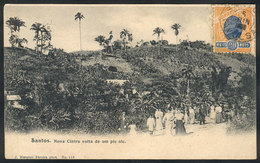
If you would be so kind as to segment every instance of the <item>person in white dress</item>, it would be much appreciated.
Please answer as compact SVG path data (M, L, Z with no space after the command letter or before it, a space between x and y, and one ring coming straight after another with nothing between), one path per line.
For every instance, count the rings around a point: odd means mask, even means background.
M164 114L163 121L165 125L165 132L166 134L170 134L171 132L171 131L173 124L174 117L172 112L171 112L169 109L165 115Z
M136 135L136 125L134 124L130 124L129 126L130 130L129 134L132 135Z
M185 109L184 120L184 124L187 125L189 121L187 120L189 119L188 116L188 109Z
M189 118L190 124L194 124L195 122L195 114L194 109L190 107L189 110Z
M215 107L213 104L210 109L210 119L215 120L216 116Z
M158 131L162 131L163 127L162 123L163 113L161 110L162 109L157 109L155 113L156 123L156 128L154 128Z
M217 106L216 109L216 123L221 123L222 121L222 108L219 106Z
M150 116L147 120L147 125L150 135L152 135L155 127L155 120L151 114Z

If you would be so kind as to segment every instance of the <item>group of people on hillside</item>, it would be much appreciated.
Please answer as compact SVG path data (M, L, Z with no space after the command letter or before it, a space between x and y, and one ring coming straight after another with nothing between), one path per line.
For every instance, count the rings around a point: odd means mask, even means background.
M164 112L160 109L156 109L155 114L150 114L146 122L146 125L151 136L152 135L162 135L160 134L174 135L174 130L176 135L186 135L186 129L185 127L189 124L194 125L192 124L198 123L202 125L206 124L206 118L212 122L218 124L224 122L229 122L234 119L238 117L240 119L246 118L244 113L241 117L239 112L236 113L237 109L235 107L229 108L228 112L225 111L228 109L222 109L227 107L223 105L218 104L206 105L204 103L199 105L193 106L188 106L181 109L180 108L176 109L170 109L170 107ZM123 112L122 121L120 131L125 131L129 128L129 134L134 135L136 134L136 129L137 129L136 125L133 120L129 125L126 121L126 117L125 112Z
M168 110L164 115L160 108L155 111L154 117L151 114L147 120L147 125L150 135L157 134L161 134L163 133L163 129L165 129L165 134L171 134L173 129L175 128L176 132L176 135L181 135L186 133L186 130L184 124L184 115L182 111L180 110ZM195 117L191 117L192 120ZM155 117L155 119L153 118Z
M212 105L209 109L203 106L197 107L191 108L193 107L188 107L184 109L177 109L167 110L165 114L163 113L161 109L156 109L156 110L153 116L152 113L147 120L147 125L150 135L156 135L164 133L167 134L172 134L172 133L175 128L175 135L182 135L186 134L186 130L185 125L190 124L195 124L195 121L198 120L200 125L204 125L206 120L205 119L207 115L213 122L217 123L217 124L222 122L223 120L223 111L221 106L219 105L216 106Z

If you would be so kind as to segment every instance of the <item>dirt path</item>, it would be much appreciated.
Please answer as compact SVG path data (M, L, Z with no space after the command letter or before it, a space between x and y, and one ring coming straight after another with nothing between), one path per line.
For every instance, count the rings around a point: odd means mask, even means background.
M126 158L131 159L252 159L256 158L256 134L254 133L239 135L226 135L226 123L216 124L212 123L207 117L207 124L203 125L196 124L192 125L186 125L187 132L193 132L184 136L160 135L156 136L152 136L148 133L144 133L133 135L108 135L96 136L85 134L63 134L38 132L27 134L9 133L5 133L5 144L6 158L13 158L23 156L33 156L34 158L39 155L44 156L54 156L59 159L63 156L72 156L76 159L98 159L102 158L111 159L122 159ZM31 138L40 139L49 139L52 143L32 143ZM54 143L54 139L58 140L62 140L66 143ZM68 143L66 142L72 140L81 143ZM82 143L85 142L91 141L94 143ZM95 143L97 139L101 143ZM102 143L103 141L108 143Z

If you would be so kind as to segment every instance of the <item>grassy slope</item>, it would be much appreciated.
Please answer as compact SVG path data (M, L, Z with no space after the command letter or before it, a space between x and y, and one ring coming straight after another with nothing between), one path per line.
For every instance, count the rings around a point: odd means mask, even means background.
M234 79L235 74L240 72L240 68L248 66L249 64L232 57L229 55L222 55L204 51L200 51L195 49L191 50L180 50L176 53L175 48L171 47L162 47L160 51L160 57L156 56L158 52L157 47L147 46L149 47L140 47L136 48L128 49L126 56L130 56L130 60L121 57L123 52L117 51L114 55L118 57L112 57L106 56L102 58L100 57L89 57L86 61L82 61L83 66L93 65L97 63L102 64L106 67L113 66L117 67L118 71L126 73L132 73L136 68L144 65L144 64L153 66L156 69L163 75L167 75L173 72L177 73L181 71L181 69L188 65L192 65L196 72L205 71L211 71L211 65L223 65L232 67L233 75L231 73L231 79ZM17 59L21 64L27 65L40 64L39 55L35 54L33 50L16 48L15 49L9 48L4 48L5 59L9 58L9 59L13 60ZM251 64L250 66L253 70L255 66ZM83 52L80 54L87 54L90 52ZM142 62L138 65L136 65L136 62L140 62L138 61ZM99 54L99 52L95 52L95 54Z

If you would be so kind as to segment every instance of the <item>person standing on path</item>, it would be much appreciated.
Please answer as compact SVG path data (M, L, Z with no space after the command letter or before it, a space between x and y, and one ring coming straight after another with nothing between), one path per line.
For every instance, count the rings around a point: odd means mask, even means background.
M132 135L136 135L136 125L132 122L129 126L130 130L129 134Z
M199 109L199 117L200 125L205 124L206 109L205 111L205 109L202 105Z
M189 110L189 120L190 124L194 124L195 122L195 114L194 109L190 107Z
M198 106L196 106L194 107L195 115L195 120L199 120L199 110Z
M147 120L147 125L150 135L152 135L155 127L155 120L151 114Z
M222 122L222 108L218 105L216 108L216 122L217 124Z
M166 111L168 112L164 115L163 120L163 121L165 125L165 132L168 136L171 132L171 130L173 125L173 121L174 117L172 112L169 110Z
M162 109L157 109L155 113L156 123L156 128L154 128L158 131L162 131L163 127L162 123L163 113L161 110Z
M184 122L184 114L180 112L182 111L178 110L177 111L176 115L175 113L176 121L176 135L184 135L186 134L186 130L184 124L183 120Z
M184 119L184 124L187 125L188 123L189 118L188 117L188 109L185 108Z
M215 123L216 114L215 110L215 106L213 104L210 109L210 119L212 119Z

